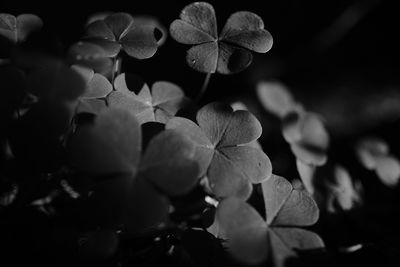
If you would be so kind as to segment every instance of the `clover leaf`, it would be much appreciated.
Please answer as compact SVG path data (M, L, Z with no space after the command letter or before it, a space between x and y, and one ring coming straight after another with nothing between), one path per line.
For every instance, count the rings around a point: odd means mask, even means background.
M227 248L231 255L239 261L248 264L259 264L268 258L273 262L274 266L284 266L286 259L297 256L297 251L316 249L320 249L324 247L323 242L318 235L310 231L299 228L313 224L318 220L319 214L318 209L314 201L307 192L294 189L290 183L285 178L273 175L270 179L262 183L262 188L264 199L266 218L265 220L254 208L242 200L232 197L222 200L217 208L216 219L215 223L219 232L218 237L225 239Z
M114 13L109 15L103 19L95 20L87 26L84 40L94 43L103 48L107 57L116 57L121 50L126 52L129 56L139 59L144 59L152 57L158 49L158 41L156 38L154 33L157 28L157 25L148 23L144 24L137 23L131 15L126 13Z
M284 139L288 142L294 155L304 163L319 166L325 164L327 160L327 151L329 144L329 136L322 119L318 114L305 110L303 106L297 102L287 88L282 84L278 82L269 82L265 81L259 83L257 87L257 95L263 107L268 111L274 114L280 118L282 123L282 131Z
M71 46L68 51L68 62L72 65L78 65L86 67L93 69L97 73L99 73L107 77L111 77L112 67L113 69L113 63L112 59L107 57L108 55L106 51L100 46L90 42L79 41Z
M327 160L327 156L326 152L329 145L329 135L320 117L314 113L299 110L290 112L283 118L283 135L286 141L290 144L292 151L296 157L305 163L319 166L325 164Z
M155 136L149 143L140 163L138 176L135 180L129 198L129 203L124 222L129 232L137 232L152 227L157 227L168 221L169 205L168 196L179 196L187 193L198 183L198 164L194 159L195 147L185 136L173 130L166 130Z
M61 59L49 57L43 57L39 62L33 65L29 72L27 77L28 81L28 91L36 96L48 99L65 100L69 101L77 99L85 90L86 85L84 77L75 69L71 68ZM39 55L35 55L31 60L35 60Z
M146 83L138 80L136 76L123 73L116 77L114 84L115 90L108 95L107 99L109 106L123 108L129 111L142 123L153 121L165 123L176 114L177 111L184 105L187 100L184 95L184 92L175 84L165 81L159 81L154 83L150 90Z
M87 98L85 99L96 98L101 98L107 96L111 92L113 88L111 83L109 82L107 78L100 74L95 72L91 69L77 65L73 65L71 68L78 72L82 77L86 83L86 87L84 92L81 96L81 98Z
M261 18L257 15L251 12L246 11L236 12L229 17L219 36L217 30L217 22L213 6L205 2L195 2L187 6L181 11L180 18L172 22L170 26L170 34L176 41L184 44L193 45L188 51L186 59L189 66L200 72L229 74L241 71L248 67L252 60L252 55L250 51L261 53L266 53L272 46L272 37L268 31L264 29L264 24Z
M270 112L276 115L281 119L291 111L299 108L299 104L295 101L292 95L289 91L285 86L285 85L279 82L263 81L257 85L256 91L258 98L265 109Z
M99 112L93 123L80 126L69 142L68 150L70 165L75 169L93 176L99 182L95 183L91 209L94 217L103 218L101 222L109 227L117 224L120 217L129 231L134 232L163 223L167 218L169 207L168 196L175 196L185 194L193 188L198 180L198 165L194 159L195 147L186 137L174 130L163 131L150 140L142 157L141 154L141 131L137 119L126 110L114 108L107 108ZM109 218L108 213L114 214L113 219ZM112 222L106 223L107 219Z
M314 166L305 164L299 160L296 161L298 172L306 189L314 198L320 209L329 213L333 213L350 210L362 204L363 200L362 195L363 188L361 182L352 178L347 170L342 166L338 164L333 164L329 163L323 166Z
M262 150L246 145L260 137L262 130L261 125L254 115L247 111L242 110L233 112L230 106L219 103L210 103L199 110L196 117L197 124L190 120L179 117L172 118L166 125L166 129L176 129L190 138L196 147L196 153L195 158L199 163L201 176L206 175L209 183L210 189L216 196L222 198L234 195L244 199L248 198L252 190L251 183L259 183L269 178L272 171L272 167L269 158Z
M379 138L369 137L360 140L356 146L356 151L359 159L363 166L369 170L374 170L379 178L385 185L389 187L393 187L397 185L400 179L400 162L395 156L390 153L388 144L383 140Z
M9 40L14 44L24 42L30 34L41 29L43 25L42 20L37 16L33 14L21 14L16 17L10 14L0 13L0 36L2 36Z

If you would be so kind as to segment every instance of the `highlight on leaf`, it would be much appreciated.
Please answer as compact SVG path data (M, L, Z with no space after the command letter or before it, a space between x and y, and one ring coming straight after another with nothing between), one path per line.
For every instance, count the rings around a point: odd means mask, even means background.
M209 186L213 194L220 198L235 196L246 199L250 196L252 189L251 183L259 183L269 178L272 172L271 162L265 153L261 150L247 145L258 138L261 134L262 130L261 125L254 115L247 111L233 111L231 107L227 105L215 102L204 106L198 112L196 118L197 124L190 120L178 117L172 118L166 125L166 129L175 129L185 134L196 145L196 153L195 157L200 165L200 176L207 176Z
M114 84L115 91L113 91L108 95L107 100L109 106L122 108L129 111L133 115L142 123L153 121L165 123L171 118L185 105L188 100L185 96L181 88L174 84L166 81L159 81L154 83L151 88L138 77L130 74L123 73L116 77Z
M195 2L184 7L180 14L180 18L173 21L170 27L170 34L177 42L193 46L187 52L186 60L188 65L199 72L229 74L239 72L243 70L249 66L252 60L252 56L251 51L259 53L266 53L272 46L272 37L268 31L264 29L264 24L261 18L252 12L244 11L237 12L231 15L222 29L219 35L218 34L215 12L211 4L204 2Z
M216 219L214 223L218 229L217 237L225 239L225 241L228 251L235 259L245 264L256 265L266 261L272 262L276 266L285 266L285 261L290 258L298 256L298 252L303 250L320 249L324 248L324 243L318 235L301 227L312 225L318 220L319 212L315 202L307 192L294 189L290 183L285 178L273 175L270 179L262 183L262 188L264 199L266 220L250 205L242 200L232 197L222 200L217 208Z

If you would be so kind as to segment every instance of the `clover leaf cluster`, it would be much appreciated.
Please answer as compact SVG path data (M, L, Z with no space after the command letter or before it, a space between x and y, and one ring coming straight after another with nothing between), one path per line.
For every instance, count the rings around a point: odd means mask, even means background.
M0 14L0 35L2 39L0 73L3 97L0 103L1 181L0 212L13 235L18 229L15 223L28 214L34 213L33 223L44 222L50 230L42 228L44 249L38 248L38 253L51 252L52 262L65 260L67 266L109 266L130 266L136 262L147 263L144 256L155 255L161 260L172 255L189 255L190 261L203 261L192 245L199 240L215 246L227 262L234 260L246 264L258 264L269 260L282 267L287 259L298 256L298 250L322 249L325 245L317 234L301 228L316 223L319 215L318 207L308 192L294 188L288 180L273 173L273 164L261 147L253 145L262 134L262 126L258 118L248 110L233 110L228 103L214 102L198 107L198 99L192 100L185 95L186 90L169 81L161 80L149 85L129 69L124 69L123 59L145 60L160 52L168 32L155 18L136 16L123 12L111 12L89 19L81 39L71 45L64 56L28 49L31 35L35 35L44 24L39 17L29 14L18 15ZM184 7L179 17L170 24L169 31L174 40L190 46L186 59L188 66L202 73L233 74L248 68L253 56L251 52L265 53L272 48L272 36L265 28L262 18L247 10L232 14L219 32L214 8L209 3L197 2ZM329 140L320 121L309 113L278 111L285 119L284 134L296 155L304 163L322 164ZM262 197L266 212L258 211L248 203L253 196ZM309 138L309 131L316 129L318 138ZM182 111L190 108L195 111L193 117Z

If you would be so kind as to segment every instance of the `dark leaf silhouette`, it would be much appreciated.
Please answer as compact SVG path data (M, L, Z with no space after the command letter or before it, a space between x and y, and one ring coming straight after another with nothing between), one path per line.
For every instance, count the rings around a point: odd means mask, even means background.
M212 193L221 198L234 195L246 199L250 194L252 190L251 183L258 183L268 179L272 172L272 168L269 159L261 150L245 145L257 139L261 134L262 129L258 120L249 111L239 111L233 112L232 107L218 103L210 103L199 110L197 114L197 121L198 125L188 119L176 117L170 120L165 127L168 129L176 129L188 136L195 143L197 150L195 156L200 165L200 173L207 176Z
M139 125L136 119L129 113L123 110L112 108L108 108L99 113L95 120L93 125L85 125L79 128L69 143L69 158L72 165L79 170L95 174L100 174L127 173L135 175L137 171L140 159L141 143L141 133Z
M217 73L227 74L239 72L248 67L252 60L252 55L250 51L261 53L269 51L272 46L272 37L269 32L264 29L264 24L261 18L257 15L251 12L243 11L232 14L227 21L220 34L218 36L216 18L214 8L209 3L203 2L195 2L187 6L181 11L180 18L172 22L170 29L171 36L177 41L184 44L193 45L188 51L186 59L189 66L198 71L208 73Z

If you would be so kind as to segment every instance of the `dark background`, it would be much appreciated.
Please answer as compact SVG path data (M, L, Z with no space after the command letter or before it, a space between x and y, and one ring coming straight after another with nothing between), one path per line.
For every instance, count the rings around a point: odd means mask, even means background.
M337 135L358 133L375 126L384 121L397 119L400 107L399 79L400 75L398 30L399 22L395 1L373 0L344 0L312 1L306 0L248 1L209 1L215 8L220 30L231 13L242 10L253 11L263 18L266 29L270 31L274 39L273 48L266 54L254 54L253 64L246 70L239 74L226 76L222 75L214 75L211 79L210 87L203 99L203 103L218 100L253 97L257 82L262 79L278 80L286 84L296 97L310 109L321 113L328 121L328 125ZM34 13L42 18L47 31L51 32L62 44L65 50L81 36L86 19L92 13L106 11L121 11L137 15L146 14L158 18L163 25L168 28L171 22L178 17L183 7L193 1L106 1L102 2L70 1L55 1L47 3L32 1L27 3L2 1L0 11L13 14ZM132 59L125 62L126 70L139 74L149 83L159 80L168 80L179 84L189 96L195 96L203 81L204 75L189 68L185 63L185 53L189 46L181 45L169 38L152 59L138 62Z

